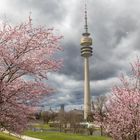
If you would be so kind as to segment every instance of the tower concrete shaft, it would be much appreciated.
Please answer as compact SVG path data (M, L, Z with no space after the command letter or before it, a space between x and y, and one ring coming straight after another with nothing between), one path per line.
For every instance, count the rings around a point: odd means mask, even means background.
M88 57L84 57L84 119L87 120L88 116L91 112L91 108L90 93L90 86L89 71L89 58Z

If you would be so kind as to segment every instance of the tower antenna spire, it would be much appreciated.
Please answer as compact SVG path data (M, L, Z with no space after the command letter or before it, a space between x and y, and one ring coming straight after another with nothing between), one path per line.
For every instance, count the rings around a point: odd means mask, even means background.
M88 33L88 29L87 16L87 1L85 0L85 23L84 27L85 29L85 33Z
M83 34L83 36L89 36L91 34L89 33L88 32L88 24L87 19L88 21L87 10L87 0L84 0L84 6L85 4L84 13L84 17L85 23L84 27L85 31Z

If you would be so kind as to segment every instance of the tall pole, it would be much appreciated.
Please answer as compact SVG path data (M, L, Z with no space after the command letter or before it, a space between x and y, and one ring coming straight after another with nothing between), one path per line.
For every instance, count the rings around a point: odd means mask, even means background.
M87 120L87 118L91 111L91 107L90 94L90 86L89 71L89 61L88 57L85 57L84 60L84 111L85 109L84 114L84 119Z
M92 38L88 36L90 36L90 33L88 33L87 15L87 7L85 2L85 23L84 28L85 26L85 32L82 34L81 43L80 43L82 47L81 50L81 55L84 59L84 118L87 122L88 116L91 112L91 102L90 97L91 99L90 90L90 85L89 70L89 57L93 56L92 55L92 48L90 47L92 44Z

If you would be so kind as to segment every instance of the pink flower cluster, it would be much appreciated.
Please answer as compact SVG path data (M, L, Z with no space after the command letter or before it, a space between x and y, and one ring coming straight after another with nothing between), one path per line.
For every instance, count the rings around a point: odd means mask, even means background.
M11 26L5 23L0 25L0 127L4 127L10 131L13 131L18 133L22 131L26 128L29 116L31 112L29 105L36 103L42 97L49 92L54 91L42 80L47 78L47 72L57 71L62 65L62 60L58 60L54 58L54 53L61 50L60 41L62 37L54 34L54 29L47 29L44 27L33 27L31 22L31 18L29 18L28 22L23 23L17 26Z
M127 77L123 76L120 78L122 85L118 86L115 86L112 90L112 95L109 100L108 103L107 107L108 112L107 110L106 116L104 122L104 127L107 133L113 137L114 139L115 140L137 140L139 139L140 129L140 63L139 59L133 64L132 65L132 74L130 77L126 76Z

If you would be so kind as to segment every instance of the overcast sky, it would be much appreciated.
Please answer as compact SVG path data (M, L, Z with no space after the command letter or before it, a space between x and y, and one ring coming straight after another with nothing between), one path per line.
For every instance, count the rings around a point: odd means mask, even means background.
M63 103L67 105L67 108L80 108L83 104L83 59L80 55L80 40L82 32L84 32L84 4L84 0L0 0L0 19L16 24L24 21L28 18L30 11L32 14L33 24L41 25L45 25L48 27L54 27L57 31L59 33L65 37L61 42L64 50L60 55L64 60L64 65L62 69L57 73L52 73L48 75L50 85L57 89L57 93L50 95L44 100L43 105L50 107L54 107L58 106ZM103 95L110 92L111 87L118 81L117 77L122 73L130 73L130 62L133 62L140 53L140 0L88 0L88 17L89 31L93 39L93 55L90 59L90 67L91 91L92 99L96 98L96 96Z

